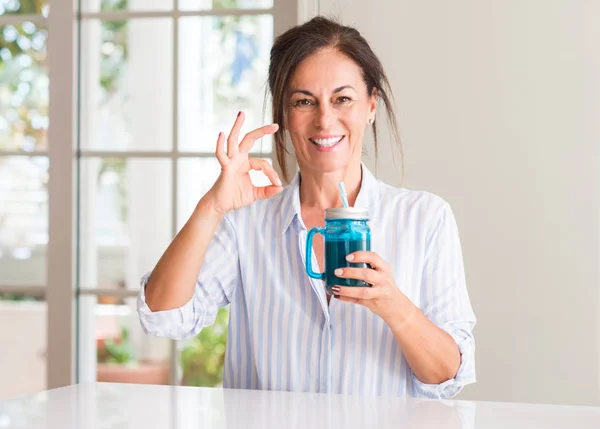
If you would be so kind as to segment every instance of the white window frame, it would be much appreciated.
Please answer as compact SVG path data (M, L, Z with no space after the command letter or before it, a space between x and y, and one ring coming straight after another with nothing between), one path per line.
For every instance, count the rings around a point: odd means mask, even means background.
M0 284L0 292L18 292L30 296L45 297L47 305L47 389L75 384L78 380L76 339L78 334L78 297L85 295L110 295L119 297L136 296L136 290L122 291L95 289L77 289L78 227L80 221L77 217L78 166L81 159L95 157L111 157L160 158L172 160L172 236L177 232L177 160L185 157L214 158L214 153L178 152L175 146L170 152L136 152L76 150L79 133L78 116L80 111L78 96L78 43L81 20L97 19L102 21L161 17L173 19L173 80L173 120L177 119L178 94L177 85L178 26L179 18L185 16L208 16L273 14L275 35L319 13L319 0L275 0L273 9L241 10L177 11L179 0L174 0L173 10L156 12L135 11L111 12L85 12L78 14L77 0L49 0L51 7L47 18L37 15L0 15L0 25L19 24L25 21L47 26L49 35L47 48L48 56L50 110L49 108L48 150L28 152L14 151L1 151L0 156L45 156L49 158L48 202L49 206L49 240L47 248L47 286L19 286ZM171 344L171 384L177 384L175 342ZM177 141L177 122L173 122L173 146ZM281 172L274 158L275 168Z

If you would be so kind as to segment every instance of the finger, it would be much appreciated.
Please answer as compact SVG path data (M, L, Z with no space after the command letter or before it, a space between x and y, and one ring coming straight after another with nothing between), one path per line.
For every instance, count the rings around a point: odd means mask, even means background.
M255 199L264 199L269 198L280 192L283 189L281 181L277 173L271 165L271 164L264 160L253 158L248 159L251 169L263 171L267 176L273 185L269 186L261 187L254 187L254 193Z
M245 114L240 111L235 121L231 131L227 140L227 154L230 158L233 155L238 152L239 140L239 134L245 118Z
M252 131L245 135L240 144L239 147L240 152L248 153L252 148L256 140L270 134L274 134L280 127L276 124L271 124L256 129Z
M219 162L222 167L226 167L229 163L229 159L226 154L224 148L225 136L223 132L220 132L217 140L216 149L216 156Z
M334 295L335 298L339 300L339 301L352 303L357 304L362 304L362 301L358 299L355 298L351 298L343 296L338 295Z
M255 193L255 200L264 199L270 198L283 190L283 188L279 186L274 186L270 185L272 186L258 187L254 187Z
M380 295L380 291L376 289L368 287L358 287L336 286L332 286L332 292L337 295L341 298L347 298L357 300L371 300L376 298Z
M345 278L358 280L362 280L368 283L373 285L382 284L384 280L383 275L379 272L369 268L359 268L348 267L344 268L339 268L334 271L335 276L341 278Z
M377 253L369 251L358 251L347 255L346 260L353 263L366 263L370 265L373 269L382 272L388 272L389 266Z
M282 183L280 179L278 174L272 166L268 161L254 158L250 158L249 161L251 168L255 170L260 170L264 172L267 177L268 177L272 184L278 187L282 187Z

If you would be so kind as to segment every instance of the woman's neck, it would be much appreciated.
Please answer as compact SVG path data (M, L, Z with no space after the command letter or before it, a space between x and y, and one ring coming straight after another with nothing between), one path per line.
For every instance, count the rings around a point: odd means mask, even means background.
M362 169L360 165L346 168L347 169L328 173L320 173L305 169L300 168L300 200L302 208L310 210L314 209L319 211L323 211L328 208L343 207L340 192L339 183L343 181L345 186L350 206L354 206L357 197L360 190L362 177Z

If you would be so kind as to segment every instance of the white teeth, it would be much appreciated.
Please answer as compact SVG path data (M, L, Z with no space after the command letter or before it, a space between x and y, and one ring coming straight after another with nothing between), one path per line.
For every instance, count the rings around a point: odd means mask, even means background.
M312 142L320 146L325 147L329 147L333 146L338 143L342 140L343 136L342 137L338 137L325 139L311 139Z

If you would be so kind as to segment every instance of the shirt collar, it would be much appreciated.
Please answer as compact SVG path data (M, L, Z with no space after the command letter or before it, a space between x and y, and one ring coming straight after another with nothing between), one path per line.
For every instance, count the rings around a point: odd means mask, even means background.
M281 234L286 233L295 218L301 219L300 215L301 213L299 185L300 185L300 172L298 171L288 186L286 186L282 192L281 219ZM361 165L362 172L361 187L354 206L365 208L372 210L379 198L379 181L373 175L363 162Z

